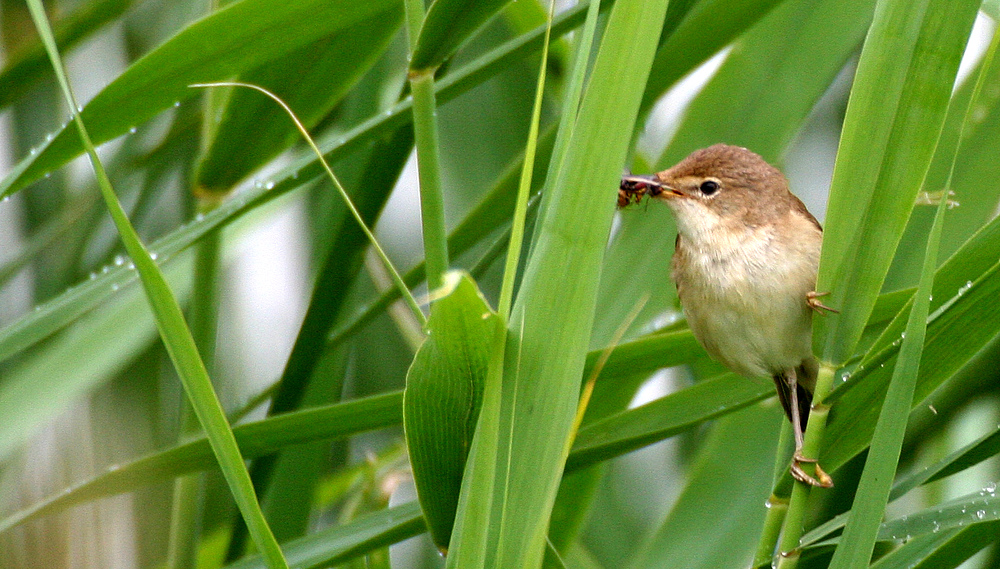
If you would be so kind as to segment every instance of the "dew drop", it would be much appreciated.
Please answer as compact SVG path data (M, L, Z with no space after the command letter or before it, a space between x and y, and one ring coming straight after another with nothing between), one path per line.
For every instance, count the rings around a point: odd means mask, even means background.
M135 134L137 131L137 127L134 126L129 128L129 133L131 134Z
M265 185L265 189L268 190L270 190L274 188L275 184L273 181L268 181Z
M116 255L113 261L115 266L122 266L124 263L124 258L120 255Z
M153 252L150 253L150 257L152 260L156 260L158 257L157 253Z
M88 278L91 280L92 280L96 279L97 275L96 273L92 272L88 274Z
M980 520L984 519L986 514L985 510L978 510L976 513L976 517Z
M205 217L203 213L199 213L195 216L195 220L200 222L200 221L204 220Z
M115 283L111 285L111 290L114 291L118 291L119 289L119 285L116 283Z
M180 101L176 101L173 103L173 107L175 107L175 108L180 106Z

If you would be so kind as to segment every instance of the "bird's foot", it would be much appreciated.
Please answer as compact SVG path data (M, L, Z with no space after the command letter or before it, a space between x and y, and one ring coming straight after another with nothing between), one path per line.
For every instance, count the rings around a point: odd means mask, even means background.
M793 477L800 482L816 487L827 488L833 487L833 483L832 479L819 465L816 459L805 458L798 449L794 455L790 467L790 471ZM810 463L814 465L815 477L811 476L803 470L802 463Z
M806 301L808 306L813 310L822 315L826 315L826 311L834 313L839 313L839 310L833 308L825 305L818 298L829 295L829 291L820 293L815 291L811 291L806 294Z

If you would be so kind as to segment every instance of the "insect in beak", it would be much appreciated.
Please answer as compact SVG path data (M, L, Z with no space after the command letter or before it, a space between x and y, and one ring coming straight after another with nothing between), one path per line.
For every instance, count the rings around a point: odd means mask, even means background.
M644 196L649 195L651 198L657 196L667 188L653 175L641 176L643 175L626 175L622 177L618 194L617 205L619 209L635 204L639 203Z

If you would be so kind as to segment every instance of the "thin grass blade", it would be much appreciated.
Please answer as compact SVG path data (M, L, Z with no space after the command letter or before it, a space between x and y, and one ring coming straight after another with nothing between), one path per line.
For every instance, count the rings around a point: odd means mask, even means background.
M83 122L48 23L41 0L28 0L32 17L45 45L63 93L73 113L73 120L81 142L89 155L102 195L127 252L133 260L154 315L163 342L210 443L235 500L249 528L255 543L272 569L288 568L282 553L264 518L238 447L176 298L159 268L137 235L116 196Z

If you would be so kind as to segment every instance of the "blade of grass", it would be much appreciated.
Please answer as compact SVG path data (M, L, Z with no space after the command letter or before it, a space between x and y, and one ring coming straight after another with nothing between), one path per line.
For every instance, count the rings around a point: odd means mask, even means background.
M327 175L334 185L358 225L363 231L385 267L390 272L393 281L403 297L414 316L421 325L426 324L426 319L418 304L393 264L379 244L359 211L354 205L349 195L343 187L309 133L289 107L279 98L264 88L255 85L237 82L220 82L216 83L194 84L189 86L195 88L226 87L241 87L255 90L269 97L284 109L317 157L321 163Z
M868 562L874 547L876 536L890 492L916 385L933 291L934 278L943 227L944 212L948 206L948 190L950 190L965 128L972 123L972 102L977 100L987 77L987 71L998 44L994 41L980 70L975 89L966 104L962 126L958 138L952 141L950 168L941 202L938 207L929 237L919 285L914 298L890 385L883 404L852 510L848 515L842 543L835 552L830 566L835 568L849 567Z
M302 569L332 566L388 545L402 541L425 531L424 521L415 502L385 509L359 518L347 524L333 526L287 543L286 549L291 569ZM256 569L267 567L259 556L253 556L230 565L225 569Z
M832 293L826 303L841 311L814 322L814 350L831 366L840 365L852 356L930 164L946 115L954 79L979 3L968 0L912 3L883 0L877 4L875 20L866 40L847 111L832 183L817 289Z
M347 402L288 413L272 418L240 425L234 428L233 433L245 458L262 456L293 445L324 440L334 440L373 430L399 425L402 418L401 406L402 394L397 391ZM102 473L9 516L0 521L0 533L26 521L78 504L101 497L132 490L181 475L211 468L215 463L211 446L206 438L202 437L146 456L127 464L110 466Z
M859 341L933 155L946 116L955 75L979 4L968 0L914 3L897 0L879 0L874 19L866 39L848 106L835 167L816 290L831 293L828 303L841 311L814 321L813 346L821 361L802 455L807 458L819 457L830 407L824 400L832 387L835 370L852 356ZM798 481L793 487L781 543L783 568L796 566L798 540L801 535L809 487Z
M272 569L286 568L287 564L278 545L265 521L239 450L176 298L149 252L141 242L120 204L86 130L49 26L41 0L29 0L29 8L36 26L48 52L56 76L73 116L78 133L89 156L104 200L127 251L134 262L153 312L165 346L217 457L221 468L235 500L249 527L255 543Z
M362 267L368 241L360 226L345 216L338 224L340 230L329 239L332 243L313 290L308 307L285 367L273 393L267 415L273 416L306 406L308 393L320 394L308 406L335 402L343 389L332 386L317 387L331 371L318 371L324 358L333 357L335 350L327 349L325 338L332 324L340 318L348 300L348 295ZM374 180L388 181L397 179L413 147L412 129L404 125L389 137L376 142L370 150L366 166L353 188L357 207L368 224L374 223L389 197L389 193L363 191ZM301 448L279 456L261 457L253 462L250 469L251 477L258 491L266 490L265 511L269 519L279 520L271 524L278 537L282 535L281 527L295 519L306 525L310 507L304 503L296 514L288 510L294 509L293 499L271 499L271 492L280 492L283 485L289 493L303 492L301 487L309 484L304 479L304 473L298 473L284 484L277 477L272 481L272 476L293 468L286 461L302 460L307 451ZM229 551L242 551L240 536L246 533L234 531ZM398 299L399 291L386 276L387 287ZM326 450L317 449L317 456L326 456ZM338 372L339 382L343 382L343 374ZM300 500L306 500L306 496L300 493Z
M927 483L942 479L976 465L1000 453L1000 426L992 432L954 452L937 462L902 478L893 487L888 498L890 502L906 494L911 490ZM845 512L816 527L801 538L803 546L815 544L845 525L849 512Z
M602 0L593 0L588 7L586 20L579 36L573 58L573 69L569 79L568 88L563 100L552 158L550 159L546 180L550 183L558 178L568 146L565 141L571 139L578 112L586 76L592 56L592 48ZM539 212L544 212L550 199L551 192L543 192ZM536 224L532 242L536 241L540 226Z
M578 403L580 375L596 307L598 273L613 214L610 191L619 177L655 46L633 38L658 36L666 13L666 2L637 2L618 0L613 8L570 144L561 177L550 186L554 195L547 210L512 313L501 390L495 423L489 425L486 414L492 402L487 397L481 417L477 438L499 425L497 444L474 448L466 478L483 468L493 483L479 488L489 493L469 496L463 508L478 511L482 524L473 523L464 531L486 531L485 546L466 551L454 538L448 560L449 567L537 567L542 561L550 512L569 448L569 436ZM534 456L530 462L516 458Z
M221 236L219 232L214 232L199 243L195 255L194 288L197 292L190 307L190 315L192 336L210 374L215 368L215 348L217 337L219 286L219 260L221 245ZM199 475L191 475L175 479L172 500L166 564L167 569L180 569L195 566L200 526L198 522L203 510L202 494L205 480ZM183 397L180 402L181 427L179 433L180 439L198 431L198 421L189 402Z
M831 569L845 569L867 564L870 560L897 466L915 389L926 330L930 298L947 203L948 199L942 198L928 240L922 273L893 375L872 440L870 449L841 543L835 552L830 565Z
M410 22L411 70L433 70L440 66L454 51L459 45L499 11L509 0L435 0L431 5L424 19L422 1L419 10L407 15Z
M194 94L186 86L191 83L224 80L233 75L259 66L324 36L381 12L390 2L386 0L363 2L312 0L252 0L232 3L188 27L132 65L90 101L82 112L85 120L92 125L93 140L99 144L126 133L132 128ZM0 183L0 195L9 195L66 163L85 150L68 123L9 172Z
M75 6L73 11L59 18L53 25L53 35L60 50L68 51L112 21L124 14L133 4L135 0L101 0L96 2L83 3ZM0 74L0 110L14 102L45 76L50 68L45 48L41 42L32 41L29 45L22 45L16 52L6 54L4 67Z
M951 569L959 567L972 556L995 541L995 537L1000 529L1000 522L987 523L977 523L960 529L944 530L935 533L922 535L906 541L902 546L888 554L872 565L872 569Z
M645 117L662 94L672 85L686 74L730 43L784 0L703 0L693 3L683 2L691 7L680 14L683 18L658 48L650 72L650 76L640 109L640 117ZM675 0L673 4L682 5L681 1ZM712 30L706 35L705 30Z
M668 514L645 541L627 567L634 569L657 567L676 569L712 569L724 567L744 567L751 553L764 518L760 505L768 495L770 483L767 473L772 469L781 416L778 404L751 406L716 422L692 465L692 471L680 495Z
M654 171L666 169L694 150L719 142L748 147L772 163L780 163L792 141L819 99L856 50L870 23L875 0L853 2L794 0L784 0L737 38L729 55L686 111L683 119L665 152L657 160ZM837 33L823 33L834 29Z
M587 424L578 432L566 465L566 471L571 472L610 458L624 454L675 435L709 419L728 414L772 396L773 386L759 382L752 382L731 373L718 378L701 382L641 406L616 413L598 421Z
M473 563L484 563L488 552L488 533L481 530L489 521L495 485L495 473L498 466L496 449L500 438L499 425L502 397L502 385L505 363L504 358L508 341L508 324L521 251L528 198L530 191L538 140L538 128L554 8L554 1L550 6L543 43L543 53L532 116L515 204L500 296L491 338L487 372L483 388L482 402L469 453L466 461L448 548L454 552L448 565L461 558Z
M69 405L125 369L127 365L151 345L157 337L157 330L142 291L133 285L111 293L115 295L103 306L97 308L4 371L0 391L0 416L4 417L0 429L0 458L5 459L39 432L40 428L56 419ZM184 297L191 288L190 274L191 264L188 256L176 259L164 268L169 280Z
M293 108L303 124L312 129L337 105L386 50L398 30L402 17L401 6L389 4L384 10L332 35L296 50L259 68L243 73L235 81L259 85L271 91ZM280 109L250 91L236 90L226 99L224 108L209 116L217 117L195 174L198 191L222 196L241 180L284 151L298 140L298 131L288 121ZM225 90L214 90L221 95Z

